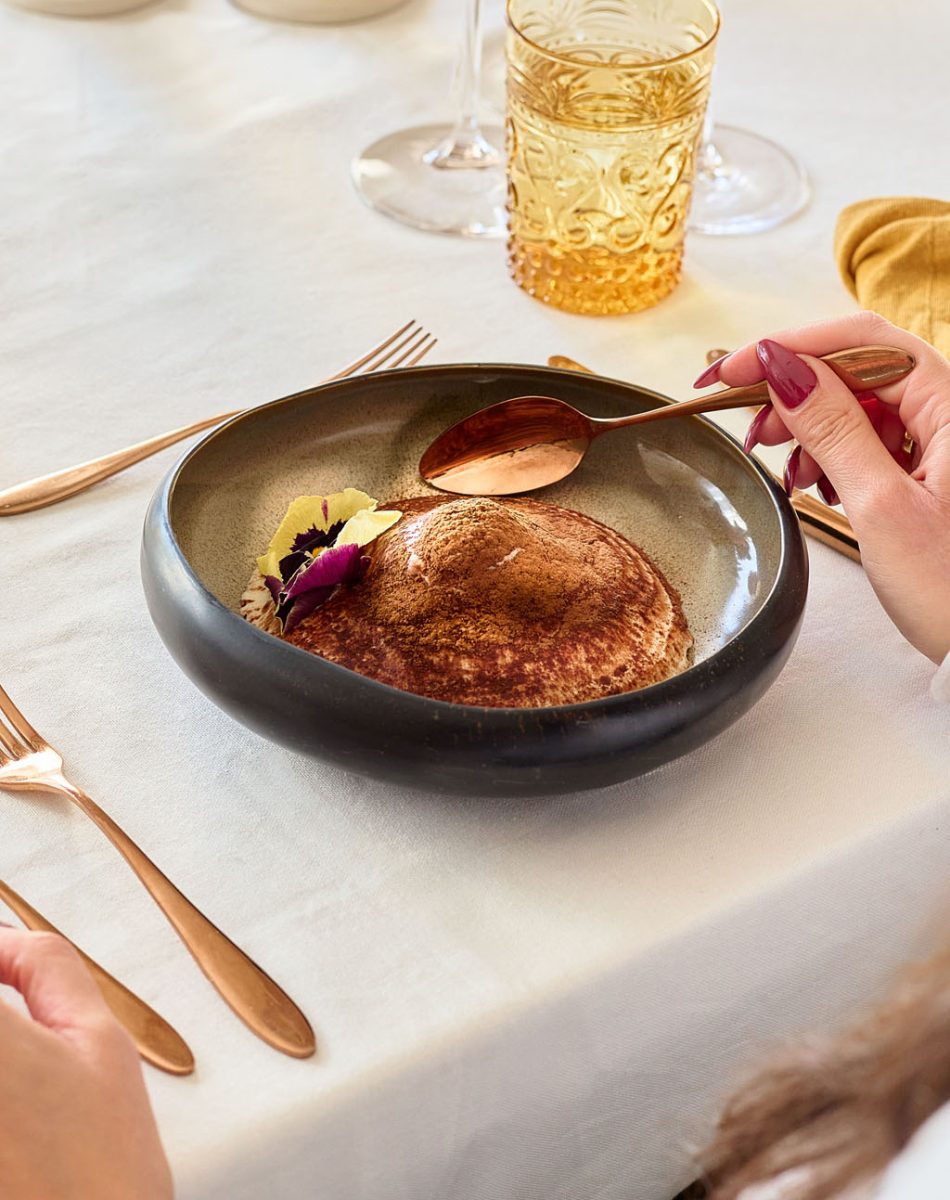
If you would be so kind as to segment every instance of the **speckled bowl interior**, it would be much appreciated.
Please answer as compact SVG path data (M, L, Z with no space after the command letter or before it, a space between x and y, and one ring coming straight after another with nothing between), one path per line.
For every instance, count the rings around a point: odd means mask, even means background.
M275 401L234 418L193 447L167 477L149 509L143 543L143 583L152 616L169 649L196 684L236 718L275 741L364 774L436 790L489 795L536 795L599 787L646 772L706 741L741 715L770 686L794 644L806 595L807 563L797 520L780 488L729 436L699 417L672 420L602 436L573 477L534 495L583 512L615 528L646 550L680 592L695 644L695 662L679 675L644 689L581 704L544 708L479 708L416 697L328 662L248 625L236 613L240 594L291 499L357 485L383 502L428 493L416 470L422 451L444 428L479 408L519 394L553 394L596 416L620 415L665 403L656 393L597 377L530 366L459 365L418 368L346 380Z
M324 391L293 397L258 410L208 438L181 468L172 496L172 522L183 551L202 584L227 607L235 609L255 564L292 499L301 494L326 493L354 485L383 501L433 492L418 476L417 465L424 448L446 427L472 411L510 396L538 392L538 367L521 383L486 369L465 369L456 386L440 367L353 380ZM534 495L586 513L615 528L646 550L681 594L699 662L721 647L753 618L774 584L781 555L781 529L771 494L763 488L761 474L728 438L705 421L683 419L616 432L598 439L575 475ZM546 391L598 416L620 415L663 402L661 397L626 386L614 391L594 378L549 370Z

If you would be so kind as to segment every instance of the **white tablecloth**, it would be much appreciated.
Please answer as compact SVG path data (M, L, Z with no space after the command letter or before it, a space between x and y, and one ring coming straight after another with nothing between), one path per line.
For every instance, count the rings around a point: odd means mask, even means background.
M835 1020L881 989L896 963L927 945L926 922L943 901L950 860L950 715L927 697L931 669L887 623L857 565L813 545L811 597L801 638L783 677L751 713L709 746L643 780L602 793L534 803L467 802L397 791L293 756L236 726L189 685L162 647L145 613L136 566L141 518L172 452L67 505L1 522L0 678L92 792L183 888L286 986L313 1019L322 1047L313 1061L289 1061L258 1042L227 1012L118 857L81 815L58 802L3 800L0 872L66 932L163 1012L193 1044L200 1068L188 1081L147 1074L183 1200L530 1200L666 1200L693 1175L689 1149L738 1071L767 1045L795 1030ZM947 192L945 59L950 9L921 0L894 4L728 1L716 98L721 118L769 133L804 157L815 182L815 202L801 218L768 236L690 242L686 280L668 302L640 316L600 321L541 308L506 280L502 245L456 242L406 231L361 207L348 180L348 157L378 132L441 112L461 13L450 0L417 1L383 19L342 29L266 24L218 0L167 0L128 17L86 23L0 10L0 480L14 482L222 409L262 401L309 385L413 315L439 334L441 360L543 361L552 352L684 396L707 351L850 307L831 260L831 230L839 207L866 194ZM499 96L500 14L489 6L489 98Z

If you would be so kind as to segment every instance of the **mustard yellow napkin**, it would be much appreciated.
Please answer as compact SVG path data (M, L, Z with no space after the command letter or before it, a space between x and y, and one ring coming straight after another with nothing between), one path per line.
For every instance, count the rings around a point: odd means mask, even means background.
M862 201L846 207L839 216L835 237L835 257L845 284L863 307L877 311L887 319L925 339L950 358L950 203L926 198L890 197Z

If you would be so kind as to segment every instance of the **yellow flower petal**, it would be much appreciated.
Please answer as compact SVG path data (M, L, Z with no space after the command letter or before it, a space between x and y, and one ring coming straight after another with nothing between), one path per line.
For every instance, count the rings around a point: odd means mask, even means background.
M338 546L354 543L362 548L394 525L402 515L401 511L391 510L376 511L365 509L356 514L347 521L337 538L334 544Z
M262 575L279 577L279 563L291 550L292 544L298 535L312 527L319 529L328 529L324 512L325 498L321 496L302 496L294 500L291 504L272 538L265 554L258 559L258 567Z
M328 523L322 527L326 529L337 522L348 520L363 509L376 510L378 501L362 491L354 488L347 488L340 492L326 496L328 511Z
M366 493L354 488L347 488L340 492L325 496L301 496L292 502L271 541L266 552L258 560L258 567L262 575L279 576L279 562L290 553L293 543L298 536L312 528L323 532L340 522L346 522L362 510L375 510L378 502Z

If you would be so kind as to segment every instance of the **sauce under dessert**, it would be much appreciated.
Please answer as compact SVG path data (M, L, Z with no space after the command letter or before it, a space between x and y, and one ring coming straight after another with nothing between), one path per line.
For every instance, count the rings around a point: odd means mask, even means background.
M652 561L622 535L586 515L530 498L496 499L439 496L402 500L388 506L403 511L403 519L366 549L371 561L362 581L341 588L283 638L296 646L400 689L449 702L496 707L536 707L581 702L641 688L679 672L689 664L693 647L678 595ZM273 599L257 571L241 601L242 616L262 628L280 635Z

